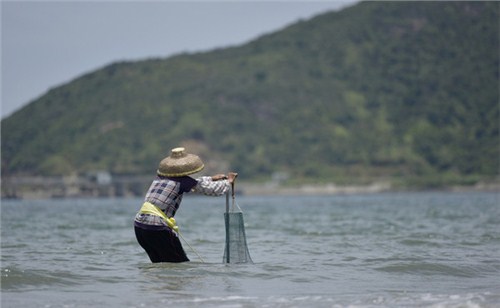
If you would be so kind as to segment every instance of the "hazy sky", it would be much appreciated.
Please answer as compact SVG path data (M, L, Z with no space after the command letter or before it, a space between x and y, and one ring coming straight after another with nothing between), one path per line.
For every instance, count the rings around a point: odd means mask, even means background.
M140 60L152 57L166 57L182 52L205 51L221 47L240 45L267 33L274 32L301 19L308 19L323 12L335 10L354 4L355 0L335 1L206 1L83 1L1 1L1 97L2 105L1 118L5 117L45 93L51 88L62 85L84 74L120 60Z

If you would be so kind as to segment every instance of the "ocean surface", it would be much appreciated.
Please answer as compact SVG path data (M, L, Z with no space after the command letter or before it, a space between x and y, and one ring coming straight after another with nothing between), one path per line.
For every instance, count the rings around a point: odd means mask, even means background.
M225 239L224 219L225 197L186 196L176 216L182 235L206 262L201 262L194 252L183 242L191 262L179 264L152 264L136 241L133 229L133 218L141 203L141 199L74 199L27 201L1 200L1 307L304 307L500 307L500 193L442 193L398 193L322 196L237 196L236 202L243 209L249 250L254 264L222 264Z

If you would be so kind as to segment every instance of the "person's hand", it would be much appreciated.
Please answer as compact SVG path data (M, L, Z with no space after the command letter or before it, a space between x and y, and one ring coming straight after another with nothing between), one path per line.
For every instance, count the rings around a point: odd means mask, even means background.
M229 182L230 183L232 184L236 179L236 178L238 175L238 173L233 172L229 172L227 176L227 178Z
M213 181L218 181L226 179L228 179L228 177L224 174L218 174L211 176L212 180Z

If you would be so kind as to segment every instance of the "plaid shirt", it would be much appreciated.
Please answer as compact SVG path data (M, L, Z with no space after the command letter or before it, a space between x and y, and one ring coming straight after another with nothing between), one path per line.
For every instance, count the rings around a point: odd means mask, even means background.
M229 189L230 185L228 180L213 181L209 175L196 179L185 177L173 179L164 177L157 177L152 183L146 194L144 201L155 205L169 217L173 217L178 209L182 200L183 193L191 191L197 193L212 196L219 196L225 194ZM135 225L139 227L154 229L164 229L168 227L165 221L160 217L155 215L145 214L139 212L135 218Z

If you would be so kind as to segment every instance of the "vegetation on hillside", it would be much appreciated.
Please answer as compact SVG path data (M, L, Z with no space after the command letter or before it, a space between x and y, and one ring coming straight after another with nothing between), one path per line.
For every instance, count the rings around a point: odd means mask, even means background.
M500 4L496 2L364 2L339 12L327 13L259 38L245 45L202 53L178 55L170 58L115 63L56 88L2 122L2 174L66 174L91 170L108 170L115 174L144 174L154 172L159 161L175 146L184 144L208 161L207 167L236 169L248 179L268 178L273 172L286 172L295 180L349 181L364 182L380 177L404 178L419 184L473 183L481 179L497 176L499 172L499 30Z

